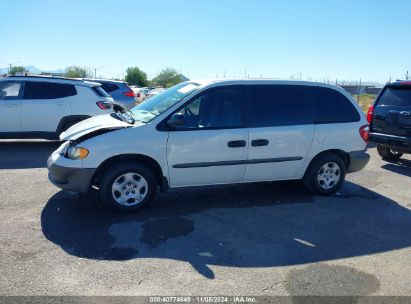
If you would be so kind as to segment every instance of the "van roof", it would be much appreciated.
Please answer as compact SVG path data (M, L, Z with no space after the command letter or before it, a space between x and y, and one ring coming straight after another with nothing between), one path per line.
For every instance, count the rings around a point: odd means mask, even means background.
M246 78L242 79L204 79L189 81L187 82L194 82L198 83L203 86L215 84L227 84L231 85L252 84L256 85L257 84L274 84L295 85L318 86L322 87L326 87L339 90L339 89L343 90L341 87L330 84L319 82L295 80L275 79L265 78Z

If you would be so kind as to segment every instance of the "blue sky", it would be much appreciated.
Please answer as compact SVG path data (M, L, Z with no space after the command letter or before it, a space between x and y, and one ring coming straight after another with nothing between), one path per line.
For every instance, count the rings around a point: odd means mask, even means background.
M234 78L247 76L284 78L297 77L314 80L358 80L386 82L389 78L404 78L406 70L411 70L411 34L410 30L411 0L386 1L370 0L285 1L263 0L245 1L211 0L140 1L116 0L85 1L75 0L58 1L46 0L1 0L0 29L0 67L7 63L20 62L24 65L33 65L43 70L61 68L71 65L90 67L101 67L97 73L107 77L119 77L128 66L138 66L153 78L163 67L174 67L192 79L221 77Z

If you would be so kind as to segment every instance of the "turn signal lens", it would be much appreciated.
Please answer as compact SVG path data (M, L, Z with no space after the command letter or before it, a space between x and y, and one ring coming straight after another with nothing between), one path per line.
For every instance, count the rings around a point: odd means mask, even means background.
M67 151L67 157L70 159L76 160L83 159L88 156L89 152L86 148L71 146Z

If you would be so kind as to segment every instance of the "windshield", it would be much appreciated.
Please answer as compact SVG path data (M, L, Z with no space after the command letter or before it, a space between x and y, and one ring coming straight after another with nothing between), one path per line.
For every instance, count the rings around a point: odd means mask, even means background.
M131 109L128 113L132 115L135 120L145 123L150 121L174 105L178 102L198 89L199 85L198 83L189 82L185 82L176 85L152 97L148 100Z

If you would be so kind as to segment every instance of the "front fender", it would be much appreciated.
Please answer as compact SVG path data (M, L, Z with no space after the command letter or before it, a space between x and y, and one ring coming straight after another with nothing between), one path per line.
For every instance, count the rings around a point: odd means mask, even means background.
M89 149L89 154L83 161L83 168L98 168L105 160L119 155L130 154L138 154L147 156L155 160L161 168L164 174L168 173L166 157L166 151L168 132L161 132L149 125L145 125L140 127L135 127L122 129L99 135L91 138L77 145Z

